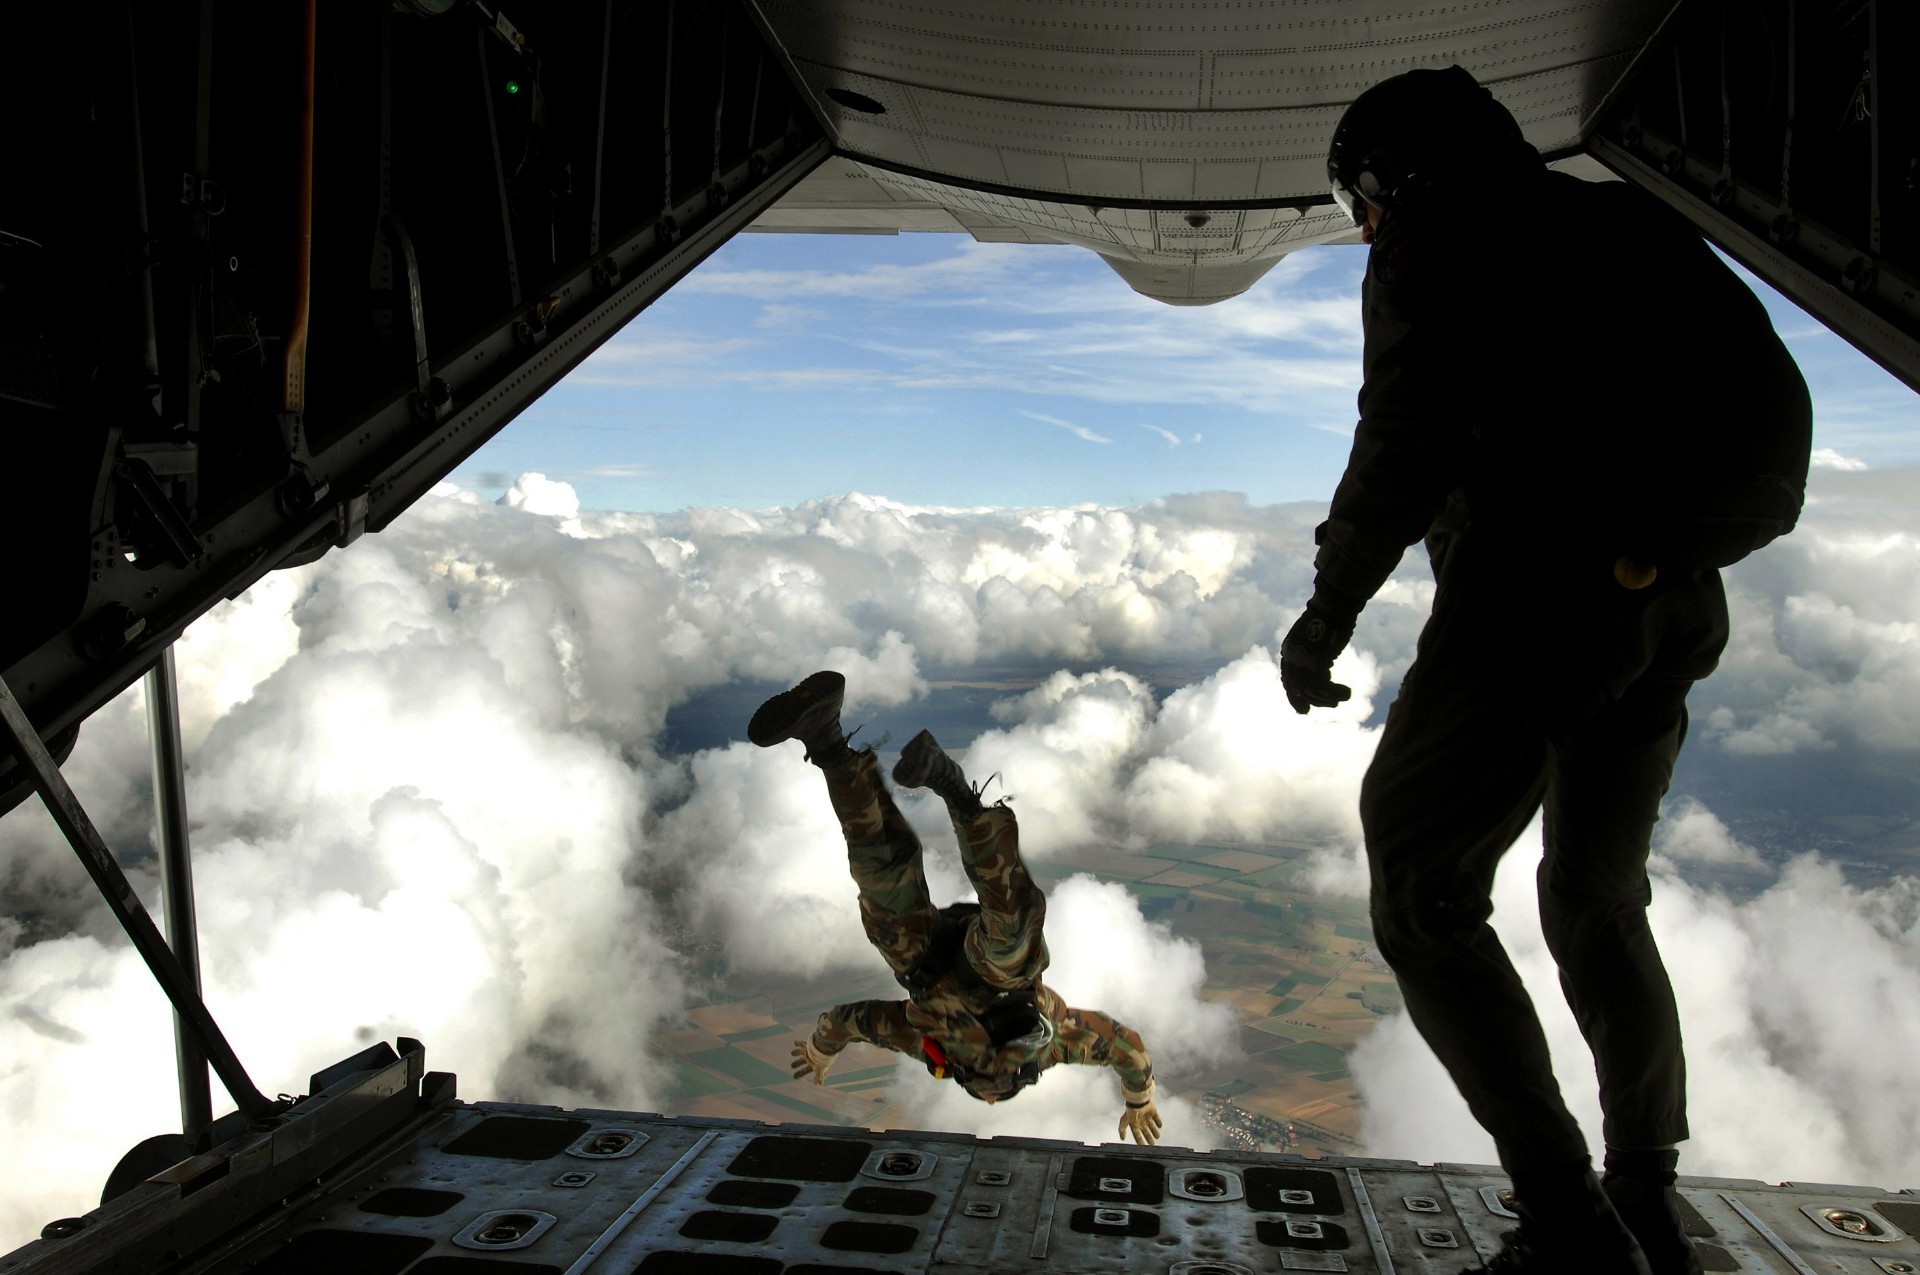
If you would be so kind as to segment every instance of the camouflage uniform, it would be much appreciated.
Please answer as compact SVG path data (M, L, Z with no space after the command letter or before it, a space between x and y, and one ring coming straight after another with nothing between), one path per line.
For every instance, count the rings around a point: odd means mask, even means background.
M956 829L965 871L980 901L979 913L964 921L964 937L943 968L926 968L940 963L943 914L930 903L919 840L882 784L875 755L869 749L822 770L847 843L850 870L859 890L862 921L869 939L912 996L907 1000L855 1002L836 1006L820 1016L811 1040L816 1051L835 1056L853 1041L864 1041L927 1061L931 1039L957 1075L1004 1079L1031 1062L1039 1071L1063 1062L1113 1066L1126 1091L1144 1091L1152 1079L1152 1062L1138 1033L1099 1011L1070 1008L1038 979L1049 962L1044 936L1045 898L1019 857L1016 817L1008 807L996 804ZM990 1026L1000 1004L1029 999L1052 1030L1043 1047L997 1044ZM944 923L955 924L959 915L949 909Z

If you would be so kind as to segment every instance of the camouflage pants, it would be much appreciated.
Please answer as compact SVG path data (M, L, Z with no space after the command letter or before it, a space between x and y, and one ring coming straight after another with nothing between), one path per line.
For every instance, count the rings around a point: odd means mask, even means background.
M847 845L850 871L857 887L865 934L897 975L911 970L927 952L937 913L929 898L919 839L896 806L880 777L877 757L867 749L822 772ZM1019 853L1016 819L1010 808L996 804L968 822L954 824L964 868L981 905L981 914L965 935L965 957L984 982L998 988L1023 988L1035 984L1049 962L1043 935L1046 896L1030 878Z

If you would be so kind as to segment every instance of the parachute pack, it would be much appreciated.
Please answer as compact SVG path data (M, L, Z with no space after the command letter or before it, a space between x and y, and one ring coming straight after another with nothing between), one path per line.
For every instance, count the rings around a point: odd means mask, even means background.
M1556 177L1548 190L1564 197L1549 219L1570 241L1584 245L1581 263L1566 268L1582 282L1574 294L1594 298L1575 344L1588 352L1591 402L1608 405L1585 445L1592 481L1583 496L1614 526L1620 548L1637 560L1670 572L1729 566L1795 528L1804 500L1812 442L1812 410L1804 381L1757 296L1690 225L1651 196L1624 183L1575 183Z

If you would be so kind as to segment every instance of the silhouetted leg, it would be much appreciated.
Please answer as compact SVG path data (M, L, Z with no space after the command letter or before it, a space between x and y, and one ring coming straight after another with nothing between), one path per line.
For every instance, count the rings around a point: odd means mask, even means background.
M1546 786L1546 739L1538 718L1510 665L1513 635L1490 623L1456 583L1443 583L1415 661L1392 708L1362 787L1360 808L1372 881L1371 911L1377 946L1396 974L1411 1018L1447 1069L1477 1119L1492 1135L1509 1172L1556 1171L1587 1163L1587 1143L1560 1096L1544 1036L1530 999L1489 922L1494 869L1537 810Z
M1646 679L1636 684L1573 739L1557 742L1551 751L1545 825L1546 852L1537 875L1543 928L1569 1004L1595 1057L1608 1145L1632 1148L1670 1145L1686 1138L1685 1074L1680 1027L1671 985L1645 917L1652 891L1646 874L1650 838L1686 729L1684 699L1690 683Z
M847 845L850 872L859 890L859 905L866 936L897 975L910 970L925 955L937 914L930 901L923 867L921 843L884 788L875 756L870 749L854 753L844 761L821 769Z
M1544 931L1561 971L1563 989L1595 1057L1608 1145L1617 1148L1657 1148L1686 1139L1685 1070L1681 1033L1670 983L1645 918L1651 892L1645 869L1651 833L1688 727L1684 700L1693 682L1710 675L1729 637L1725 598L1717 572L1706 571L1663 588L1639 617L1639 637L1650 657L1647 669L1584 727L1554 740L1546 804L1546 853L1538 878Z
M1043 934L1046 905L1044 893L1032 880L1020 856L1016 821L1012 809L1001 805L986 808L977 818L953 825L961 848L963 866L983 908L977 925L970 926L966 938L967 959L986 983L1001 988L1023 988L1036 983L1050 961Z
M1643 616L1645 639L1653 651L1650 668L1583 728L1553 742L1546 807L1546 854L1537 878L1545 936L1561 970L1562 987L1596 1059L1607 1144L1617 1148L1656 1148L1687 1138L1683 1043L1671 986L1645 917L1652 890L1645 872L1651 834L1687 729L1685 698L1693 682L1711 673L1728 637L1725 599L1717 573L1707 572L1669 588Z

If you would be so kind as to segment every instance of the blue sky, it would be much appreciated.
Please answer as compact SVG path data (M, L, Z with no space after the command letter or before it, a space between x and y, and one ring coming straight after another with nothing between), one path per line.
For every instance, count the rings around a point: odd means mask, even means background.
M1346 459L1360 370L1359 286L1366 256L1359 246L1309 248L1284 259L1245 296L1207 308L1174 308L1137 296L1092 253L1075 247L976 243L960 235L843 236L739 235L452 475L462 486L492 497L527 470L572 484L587 509L665 511L698 506L763 508L857 490L915 504L978 506L1133 505L1175 492L1243 491L1255 504L1328 499ZM1818 408L1817 445L1876 467L1920 461L1913 394L1816 321L1752 278L1806 374Z

